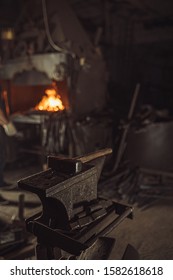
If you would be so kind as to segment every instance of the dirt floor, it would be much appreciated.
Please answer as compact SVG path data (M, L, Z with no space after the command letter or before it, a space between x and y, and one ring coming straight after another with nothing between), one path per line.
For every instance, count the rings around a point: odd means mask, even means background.
M121 256L124 244L129 243L135 247L139 251L140 259L151 260L173 260L173 222L173 204L171 200L170 202L164 201L160 201L160 202L143 211L137 208L134 208L134 220L127 220L120 224L116 230L109 236L117 238L117 249L115 245L115 247L110 258L113 259L117 253L118 260Z
M109 236L116 239L115 245L110 256L110 259L121 259L127 244L133 245L138 251L141 259L150 260L169 260L173 260L173 201L167 201L160 201L149 207L144 210L134 207L134 216L133 220L129 219L125 219L117 228L113 230ZM15 189L6 191L1 189L0 194L11 202L9 205L0 205L0 216L6 217L9 221L18 216L18 209L17 205L19 197L22 192ZM6 179L15 185L18 180L41 170L39 166L34 166L28 167L17 167L16 169L6 171ZM25 192L25 203L26 205L24 215L28 217L42 209L40 208L38 198L33 194ZM13 258L12 254L10 258Z

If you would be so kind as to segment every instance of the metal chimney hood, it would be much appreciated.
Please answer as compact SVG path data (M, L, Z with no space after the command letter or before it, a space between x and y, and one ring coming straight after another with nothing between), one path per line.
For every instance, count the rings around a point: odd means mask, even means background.
M0 80L12 80L14 84L19 85L44 85L51 84L53 78L58 81L64 80L66 72L67 62L67 55L63 53L49 53L45 54L38 54L24 57L20 57L12 60L9 60L5 63L0 65Z

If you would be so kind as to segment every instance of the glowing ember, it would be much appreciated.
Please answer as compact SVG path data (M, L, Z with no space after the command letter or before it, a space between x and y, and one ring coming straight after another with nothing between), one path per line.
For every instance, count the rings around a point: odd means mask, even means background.
M63 105L60 97L57 93L55 89L47 89L45 92L45 94L42 99L39 103L35 108L36 110L47 111L56 111L63 110L65 109L64 105Z

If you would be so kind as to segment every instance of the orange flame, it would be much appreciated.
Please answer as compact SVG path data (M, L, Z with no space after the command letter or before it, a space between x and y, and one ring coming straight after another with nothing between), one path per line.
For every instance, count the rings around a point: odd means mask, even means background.
M36 110L47 111L55 111L64 110L65 108L62 102L60 97L57 93L55 89L47 89L45 92L45 94L42 99L39 103L35 108Z

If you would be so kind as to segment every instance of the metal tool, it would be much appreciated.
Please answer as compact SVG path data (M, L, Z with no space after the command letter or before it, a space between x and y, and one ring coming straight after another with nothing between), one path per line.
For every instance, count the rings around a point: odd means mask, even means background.
M132 219L132 208L113 201L98 197L97 192L97 185L106 155L111 154L111 149L107 149L74 159L63 159L53 156L48 156L48 170L39 173L19 181L18 184L19 188L32 192L38 195L42 203L43 211L26 220L27 230L37 236L38 244L36 248L37 259L59 259L63 257L69 258L71 256L79 257L91 254L83 252L91 252L90 247L98 244L97 239L105 236L127 217ZM110 252L110 246L105 243L105 248L109 247Z

